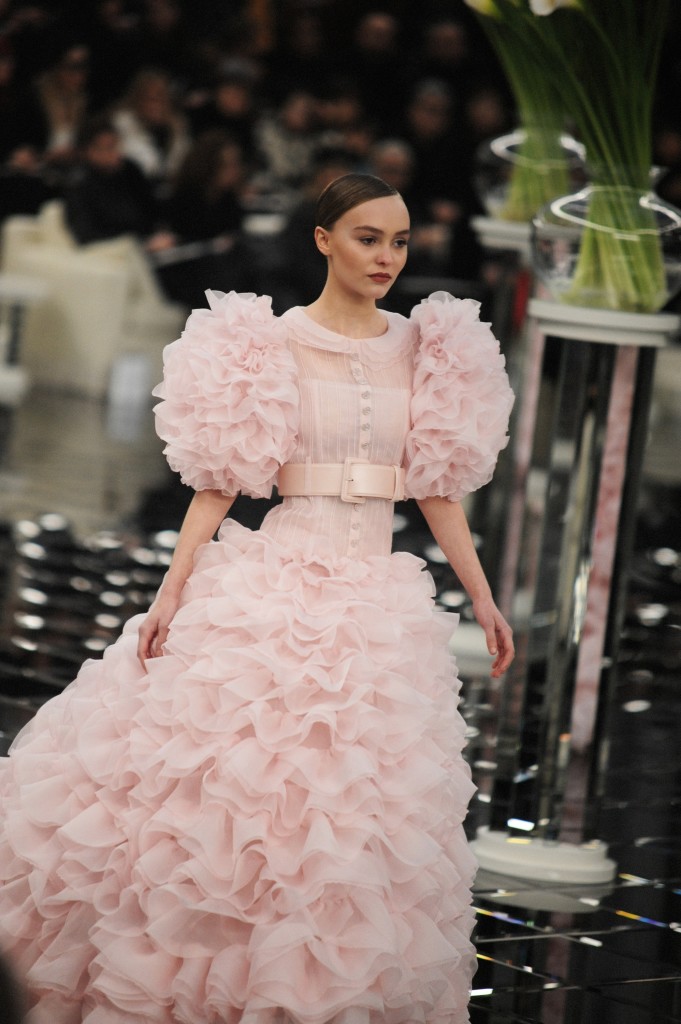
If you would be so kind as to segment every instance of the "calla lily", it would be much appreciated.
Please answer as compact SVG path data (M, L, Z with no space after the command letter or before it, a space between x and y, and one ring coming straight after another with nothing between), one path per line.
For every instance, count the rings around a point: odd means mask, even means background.
M480 15L491 17L499 17L499 11L494 0L463 0L467 5L477 13Z
M549 15L560 8L569 8L567 7L578 8L582 6L580 0L529 0L529 4L531 9L534 14L542 16Z

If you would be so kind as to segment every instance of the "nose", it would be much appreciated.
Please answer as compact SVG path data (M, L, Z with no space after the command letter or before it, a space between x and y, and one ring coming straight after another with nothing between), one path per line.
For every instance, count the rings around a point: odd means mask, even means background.
M380 248L377 254L376 259L379 264L383 266L391 264L394 256L392 249L388 244Z

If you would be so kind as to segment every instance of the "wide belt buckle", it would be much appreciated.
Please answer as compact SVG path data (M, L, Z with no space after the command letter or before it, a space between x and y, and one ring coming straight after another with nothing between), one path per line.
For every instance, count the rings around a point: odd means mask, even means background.
M352 493L353 475L353 467L357 464L368 464L369 460L349 457L344 460L340 494L341 500L347 502L355 504L360 504L365 503L366 498Z

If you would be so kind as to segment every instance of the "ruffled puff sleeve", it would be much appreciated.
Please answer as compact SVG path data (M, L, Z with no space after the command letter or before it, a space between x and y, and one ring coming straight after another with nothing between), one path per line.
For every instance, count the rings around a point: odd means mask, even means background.
M505 359L488 324L479 322L479 302L469 299L457 299L444 292L435 292L412 311L411 318L417 325L420 339L416 353L411 411L411 428L406 441L406 496L418 499L439 495L456 502L490 481L499 453L508 443L507 429L514 398L505 369Z
M183 482L196 490L217 489L231 496L239 491L253 497L270 497L279 466L288 460L296 447L299 413L299 399L295 364L287 344L287 328L271 311L271 301L268 296L207 291L209 308L193 310L180 338L164 349L164 379L152 393L162 401L154 408L157 434L167 443L164 449L170 467L179 473Z

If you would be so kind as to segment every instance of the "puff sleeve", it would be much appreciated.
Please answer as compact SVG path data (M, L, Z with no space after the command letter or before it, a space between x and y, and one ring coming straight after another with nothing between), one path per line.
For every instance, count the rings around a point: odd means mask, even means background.
M164 380L151 392L162 401L154 408L157 434L167 443L164 449L170 467L181 474L182 481L197 490L216 489L232 495L240 491L253 497L269 497L280 465L288 460L296 446L299 410L299 400L295 364L287 344L287 327L273 314L268 296L208 291L209 308L193 310L180 338L164 349Z
M444 292L435 292L414 309L411 316L418 328L420 339L416 353L411 408L411 428L406 441L406 496L418 499L439 495L456 502L491 480L498 454L508 443L507 428L514 399L505 369L505 360L488 324L480 323L478 302L468 299L457 299Z

